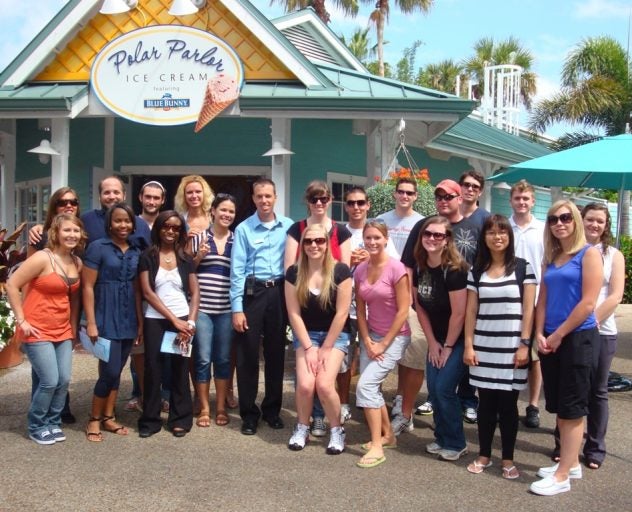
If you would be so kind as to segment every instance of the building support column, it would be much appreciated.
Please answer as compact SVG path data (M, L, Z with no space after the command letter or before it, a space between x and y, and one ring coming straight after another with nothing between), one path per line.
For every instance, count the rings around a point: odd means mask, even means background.
M290 181L291 175L290 158L291 154L271 156L271 178L274 182L276 186L277 200L275 207L275 211L280 214L286 216L290 216L290 201L291 185ZM291 151L291 120L286 118L271 118L271 148L280 147Z
M16 152L15 121L4 120L0 133L0 219L0 224L10 232L15 228L16 222L15 189ZM5 129L4 125L10 123Z
M488 161L475 158L468 158L468 162L473 169L483 174L486 179L492 176L495 170L499 169L501 166ZM492 210L492 197L491 184L487 183L479 200L479 206L491 212Z
M69 127L69 119L65 118L53 118L51 121L51 144L61 155L52 155L51 162L51 192L53 192L61 187L68 186L68 178L69 142L70 138Z

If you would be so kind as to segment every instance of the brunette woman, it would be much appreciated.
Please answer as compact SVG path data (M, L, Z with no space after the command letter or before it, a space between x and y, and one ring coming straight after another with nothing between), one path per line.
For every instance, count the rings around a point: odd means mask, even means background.
M513 457L519 422L517 401L519 390L526 388L528 359L535 301L536 278L532 268L526 260L515 257L514 249L513 230L507 218L501 215L493 215L484 220L479 241L477 257L473 268L468 275L467 306L465 324L465 338L464 363L470 366L470 384L479 390L478 420L479 456L466 468L469 472L479 474L492 465L491 456L492 443L497 423L500 427L502 446L502 476L506 479L519 478L519 472L513 462Z
M161 354L161 347L166 331L175 332L182 351L186 355L195 332L199 301L199 289L191 258L185 254L186 232L184 219L173 209L159 214L152 228L152 246L142 254L139 265L140 286L148 306L144 316L144 377L143 412L138 422L139 436L146 439L162 429L161 410L161 372L162 355L169 359L171 389L167 426L174 436L183 437L192 427L192 402L188 378L189 358L179 354Z
M625 279L625 262L622 253L612 245L612 234L611 217L606 205L598 203L590 203L581 210L587 242L599 250L603 263L603 278L595 312L596 319L599 325L600 344L597 371L593 378L593 384L589 401L589 410L587 420L587 434L583 449L584 463L589 469L598 469L604 461L606 452L605 439L609 415L608 404L608 376L611 363L617 348L617 329L614 314L616 308L623 298Z
M358 467L367 468L377 466L385 461L383 448L394 447L397 442L391 427L389 416L381 390L381 385L400 360L410 341L410 330L406 320L410 303L410 286L407 272L403 264L387 254L388 232L385 224L380 221L369 221L363 229L364 245L369 254L369 260L359 264L354 274L356 295L358 329L361 342L360 363L361 374L356 388L357 406L363 407L372 440L361 447L368 452L356 463Z
M435 427L434 434L436 440L426 446L426 452L438 455L440 459L453 461L468 453L463 430L461 406L456 390L466 368L463 362L463 332L467 294L467 263L462 259L453 239L452 226L448 219L440 216L426 218L420 229L414 252L417 267L413 273L413 284L416 289L414 296L415 306L420 323L428 341L428 354L426 366L426 375L429 394L432 398Z
M340 400L335 388L336 378L349 345L348 311L350 306L352 285L350 269L346 264L335 262L330 251L328 231L324 225L312 224L306 228L301 236L301 250L298 263L289 267L286 273L285 296L289 319L293 332L296 355L296 369L297 385L296 394L297 424L288 445L291 450L302 450L309 438L309 419L313 404L314 392L318 394L327 416L330 420L330 441L326 452L335 456L345 450L345 434L340 422Z
M200 411L196 423L200 427L210 427L210 414L209 393L211 374L211 363L213 363L216 394L215 423L219 426L226 426L230 421L225 409L228 399L228 387L232 380L231 349L233 332L231 308L229 295L230 283L230 264L234 237L229 228L234 221L236 213L236 200L232 195L220 193L214 199L211 206L212 226L194 238L193 245L194 263L200 287L200 306L194 344L194 381L196 392L200 405Z
M569 478L580 478L579 453L583 436L583 419L588 414L593 373L596 368L599 355L599 335L594 311L603 281L603 263L598 249L587 244L581 217L577 208L570 200L561 200L553 204L548 212L544 242L543 280L541 284L537 306L535 331L540 355L547 412L557 414L557 424L560 434L560 461L555 466L540 468L537 474L543 479L530 484L531 492L541 495L554 495L571 490Z
M51 226L53 220L59 213L65 213L79 217L80 216L78 195L71 187L61 187L54 192L51 196L48 203L46 218L43 226L39 225L33 226L29 232L29 244L27 250L27 257L29 257L37 251L45 248L47 243L47 233Z
M87 440L98 443L103 440L101 429L120 435L128 435L128 429L116 422L114 409L118 393L121 372L125 365L133 345L142 343L142 323L141 296L137 276L138 266L141 250L130 237L135 230L136 217L131 207L124 203L116 203L106 212L105 221L106 238L96 240L89 245L86 251L82 273L84 311L87 323L87 334L95 342L98 336L111 340L109 362L99 361L99 377L95 385L90 416L86 432Z
M72 340L76 339L79 313L79 279L82 263L73 251L81 251L87 238L80 220L73 214L62 213L54 217L47 233L48 248L37 252L23 263L10 277L6 286L7 294L16 319L19 337L23 343L23 348L31 362L34 381L31 403L28 414L28 432L30 439L39 444L48 445L63 441L67 438L61 428L61 414L66 398L71 372ZM29 287L23 301L21 291L25 287Z

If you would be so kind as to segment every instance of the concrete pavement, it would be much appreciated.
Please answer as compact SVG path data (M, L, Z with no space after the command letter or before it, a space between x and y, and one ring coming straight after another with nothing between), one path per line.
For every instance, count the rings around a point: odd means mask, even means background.
M465 425L470 454L455 463L440 461L425 452L423 447L432 440L431 417L415 417L415 431L400 436L398 449L386 451L387 462L373 469L359 469L354 464L361 455L360 444L369 438L361 411L353 409L353 418L347 425L347 452L335 457L324 454L328 438L312 439L303 452L292 452L286 447L295 418L291 359L294 354L288 353L283 416L287 428L276 432L262 422L256 436L241 436L239 416L231 410L231 423L226 427L194 428L185 438L177 439L166 431L147 439L139 439L136 430L137 414L123 411L124 400L130 392L129 370L124 370L118 418L132 430L127 437L104 433L104 443L87 443L84 433L96 372L96 361L86 354L75 354L71 387L72 409L79 423L66 427L67 441L51 446L38 446L26 437L26 415L30 391L30 366L28 361L13 369L0 371L0 511L49 509L59 511L144 510L158 511L203 510L239 511L332 510L425 510L476 511L525 510L550 511L571 510L632 511L632 435L632 392L610 393L611 415L607 440L609 453L603 467L595 472L584 468L584 479L572 482L572 492L554 497L537 497L527 492L538 468L549 464L554 418L545 412L541 400L541 429L530 430L520 426L514 460L522 476L513 482L501 479L498 439L493 456L494 466L477 476L464 469L478 451L476 425ZM616 312L620 333L613 370L632 377L632 305L622 305ZM385 386L386 397L392 398L397 377L391 375ZM526 405L524 392L519 404L522 415Z

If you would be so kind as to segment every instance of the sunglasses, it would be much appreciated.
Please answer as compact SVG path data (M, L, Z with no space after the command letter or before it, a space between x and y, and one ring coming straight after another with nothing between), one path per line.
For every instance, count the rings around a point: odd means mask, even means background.
M569 224L573 221L573 217L571 213L564 213L560 215L559 216L553 215L551 215L547 216L547 223L551 225L555 225L560 221L564 224Z
M320 245L324 245L327 243L327 239L324 237L320 237L316 238L304 238L303 241L303 245L306 246L310 246L314 243L315 243L320 246Z
M58 199L55 204L57 208L58 207L73 206L77 206L79 205L79 201L75 198L76 199Z
M455 194L443 194L445 195L439 194L435 194L435 196L434 196L436 201L450 201L457 197L459 196Z
M424 230L422 233L422 237L428 239L432 239L438 241L442 241L446 239L448 235L445 233L433 232L428 230Z
M324 205L326 204L330 201L330 197L326 196L321 196L323 197L312 197L308 200L310 204L315 205L319 203L319 202Z
M171 231L176 233L180 231L181 229L181 224L164 224L160 229L166 232L167 232Z
M397 191L396 189L396 193L400 195L405 195L409 197L416 195L416 193L415 191L403 190L398 189Z
M468 182L464 182L461 186L462 188L466 188L471 189L475 191L477 191L481 189L480 185L473 183Z
M364 200L347 200L346 203L347 206L352 208L357 206L358 207L362 207L366 206L367 202L367 200L362 199Z

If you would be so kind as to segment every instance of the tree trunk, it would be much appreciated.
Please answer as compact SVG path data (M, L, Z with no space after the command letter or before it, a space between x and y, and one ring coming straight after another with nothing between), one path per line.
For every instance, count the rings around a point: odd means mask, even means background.
M377 46L378 66L378 70L379 76L384 77L385 73L384 56L383 41L384 43L384 18L381 14L377 24Z
M618 230L619 234L625 236L629 235L630 231L630 217L629 212L630 206L631 194L629 190L625 190L623 194L622 204L621 221L621 225Z

